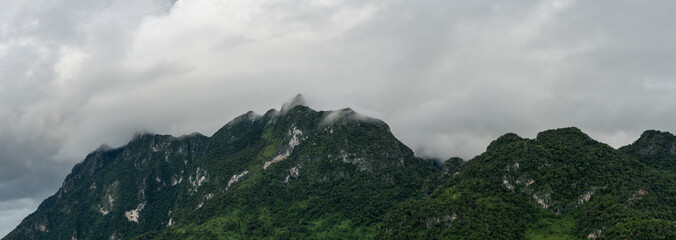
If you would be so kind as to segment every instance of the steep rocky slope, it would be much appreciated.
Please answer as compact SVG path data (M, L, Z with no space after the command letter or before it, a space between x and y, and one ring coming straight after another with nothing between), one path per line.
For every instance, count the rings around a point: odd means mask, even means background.
M82 163L77 165L56 194L43 202L37 211L29 216L4 239L128 239L133 237L174 239L181 238L281 238L338 236L349 237L371 237L377 234L382 216L399 202L409 198L421 197L438 185L441 171L413 155L412 151L396 139L382 121L362 116L349 109L327 112L318 112L300 104L301 98L283 107L281 111L271 110L262 116L249 112L231 121L209 138L198 134L180 137L146 134L137 136L126 145L115 149L101 148L88 155Z

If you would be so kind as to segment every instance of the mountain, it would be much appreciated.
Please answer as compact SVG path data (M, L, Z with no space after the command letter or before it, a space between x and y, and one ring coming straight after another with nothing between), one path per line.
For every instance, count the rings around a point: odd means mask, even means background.
M627 239L676 239L676 176L661 173L662 166L644 157L661 156L665 154L664 146L673 146L659 140L639 141L619 151L592 139L576 128L566 128L540 132L535 139L525 139L513 134L507 134L492 142L484 153L460 165L446 182L426 198L408 200L386 214L380 236L389 239L438 239L442 238L487 239L580 239L586 238ZM640 153L637 157L625 153L631 148ZM655 139L651 131L641 138Z
M125 146L113 149L103 147L90 154L72 170L57 193L46 200L4 239L172 239L259 238L373 238L379 231L380 223L386 212L404 200L422 197L431 192L441 181L441 171L415 156L412 151L393 136L385 122L360 115L349 109L334 111L315 111L305 106L300 96L278 110L270 110L262 116L249 112L232 120L210 137L197 134L179 137L149 134L138 135Z
M535 139L526 139L512 133L505 134L491 143L483 153L467 161L454 157L444 161L417 158L410 149L395 138L385 122L361 115L348 108L335 111L315 111L305 106L299 95L279 110L270 110L261 116L251 111L233 119L210 137L194 134L179 137L151 134L138 134L126 145L116 148L102 146L74 167L57 193L46 200L4 239L374 239L676 239L676 175L673 171L676 141L670 133L648 130L633 144L617 149L592 139L577 128L554 129L539 133Z
M660 169L664 169L676 174L676 136L675 136L668 132L662 132L654 130L648 130L643 133L639 139L632 144L619 149L620 151L633 156L645 164Z

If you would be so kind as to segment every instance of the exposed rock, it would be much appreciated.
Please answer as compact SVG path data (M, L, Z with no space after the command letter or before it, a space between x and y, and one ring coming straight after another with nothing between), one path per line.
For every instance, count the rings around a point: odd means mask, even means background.
M139 214L141 210L145 207L145 203L142 203L138 205L136 209L133 209L125 212L125 217L126 217L128 221L138 223L139 218Z
M232 176L227 184L226 189L227 191L231 186L231 185L237 182L244 176L250 172L248 170L244 170L242 173L238 174Z
M264 163L263 169L266 170L271 164L282 161L289 157L291 154L294 148L299 145L302 139L303 132L300 130L295 127L297 126L293 126L289 131L287 135L291 136L289 142L284 151L276 156L271 160Z

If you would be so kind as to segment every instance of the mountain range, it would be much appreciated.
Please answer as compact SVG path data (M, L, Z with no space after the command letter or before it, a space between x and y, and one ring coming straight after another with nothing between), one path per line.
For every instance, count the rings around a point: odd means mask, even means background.
M361 115L348 108L334 111L316 111L305 106L300 95L279 110L270 110L261 116L251 111L233 119L210 137L194 134L178 137L145 133L136 135L128 144L117 148L103 146L88 155L74 167L57 193L48 198L3 239L358 239L676 239L676 137L669 133L651 130L645 132L632 144L616 149L593 139L574 127L549 130L539 133L535 139L526 139L512 133L505 134L492 142L483 153L467 161L454 157L437 166L414 155L413 151L394 137L387 124L380 120Z

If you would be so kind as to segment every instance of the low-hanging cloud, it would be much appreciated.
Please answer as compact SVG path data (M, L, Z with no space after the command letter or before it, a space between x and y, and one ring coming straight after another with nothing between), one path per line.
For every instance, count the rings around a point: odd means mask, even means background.
M330 111L326 116L324 116L320 123L321 126L327 127L337 123L343 123L347 121L371 122L380 122L376 119L365 115L360 114L356 112L350 108L345 108L343 109Z
M9 208L35 209L37 202L55 191L73 164L103 143L119 147L140 130L177 135L200 132L208 136L231 119L250 110L263 112L302 92L311 108L326 110L350 107L359 113L386 121L395 135L422 156L446 159L452 156L471 157L482 152L490 141L509 131L531 138L540 130L576 125L593 137L617 147L632 142L644 129L676 130L671 120L676 118L676 33L670 23L676 21L676 3L665 1L539 1L489 1L405 0L381 1L335 0L176 0L89 0L32 1L6 0L0 12L0 213ZM14 227L0 228L0 236Z

